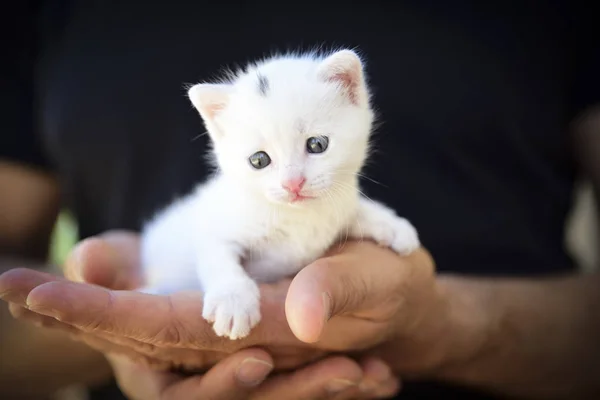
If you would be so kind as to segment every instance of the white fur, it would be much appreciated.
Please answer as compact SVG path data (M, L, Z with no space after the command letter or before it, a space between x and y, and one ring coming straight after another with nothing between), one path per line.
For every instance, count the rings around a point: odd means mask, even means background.
M235 339L245 337L261 319L258 283L273 281L292 275L321 256L337 241L348 238L371 239L405 255L420 246L417 232L410 223L383 205L360 196L358 174L368 154L370 135L374 118L360 58L353 51L342 50L326 56L313 54L277 56L252 65L219 83L195 85L188 90L190 100L199 112L211 137L217 172L191 194L178 200L148 222L142 234L142 260L148 279L144 292L165 294L184 289L200 289L204 291L203 317L212 323L217 335ZM295 203L290 201L292 197L282 186L284 179L300 176L307 178L302 194L315 197ZM321 135L329 137L329 147L321 154L309 154L306 150L306 139ZM258 151L266 151L273 161L266 168L258 170L252 167L247 158ZM267 94L261 94L258 88L258 73L268 80Z

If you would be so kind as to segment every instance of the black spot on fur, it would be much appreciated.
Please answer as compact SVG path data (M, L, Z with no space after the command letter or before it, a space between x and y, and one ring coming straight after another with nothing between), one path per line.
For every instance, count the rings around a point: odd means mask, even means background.
M258 88L259 92L262 96L266 96L269 89L269 82L267 78L263 75L259 74L258 77Z

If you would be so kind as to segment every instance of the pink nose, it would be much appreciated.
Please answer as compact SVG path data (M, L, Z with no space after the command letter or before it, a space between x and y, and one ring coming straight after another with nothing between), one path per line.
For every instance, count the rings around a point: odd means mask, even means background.
M287 180L282 183L282 187L288 191L289 192L296 194L298 194L301 190L305 182L306 181L304 177L299 177L297 178L292 178Z

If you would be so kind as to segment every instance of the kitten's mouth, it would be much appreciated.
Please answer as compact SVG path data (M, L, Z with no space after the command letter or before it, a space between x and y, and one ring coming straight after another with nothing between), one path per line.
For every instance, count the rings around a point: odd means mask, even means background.
M316 198L313 196L307 196L299 194L294 194L290 197L289 202L292 203L296 203L308 200Z

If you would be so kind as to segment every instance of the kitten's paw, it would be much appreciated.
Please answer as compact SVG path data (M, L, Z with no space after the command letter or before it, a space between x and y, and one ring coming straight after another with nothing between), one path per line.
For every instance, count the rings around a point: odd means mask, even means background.
M223 337L227 337L232 340L240 339L246 337L250 332L259 322L261 318L260 307L260 294L259 289L256 283L250 280L233 283L229 283L218 288L211 288L207 290L204 297L203 316L207 321L213 323L213 329L218 336Z
M420 246L420 242L417 230L407 219L397 217L392 219L386 219L371 230L373 238L379 245L390 248L401 255L407 255L418 249Z

